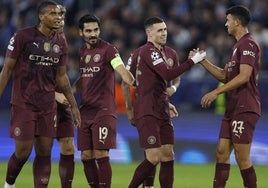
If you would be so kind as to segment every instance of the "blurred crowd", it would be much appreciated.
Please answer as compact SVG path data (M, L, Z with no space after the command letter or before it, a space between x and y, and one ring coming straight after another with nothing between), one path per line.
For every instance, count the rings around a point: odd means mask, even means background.
M235 40L228 36L225 24L225 12L227 8L233 5L242 4L248 7L252 14L252 19L250 31L259 43L262 49L261 70L265 73L268 69L268 0L54 0L67 8L65 32L69 45L69 51L68 74L71 79L76 79L78 72L77 53L79 48L82 44L78 31L77 23L79 18L86 13L91 13L96 15L102 20L102 26L101 37L112 43L118 48L123 59L126 62L131 51L146 42L146 38L143 25L143 21L148 17L153 16L158 16L164 18L168 28L168 45L173 47L178 53L181 62L187 59L189 50L198 47L207 51L208 56L214 63L223 67L225 65L230 49ZM38 24L38 18L36 15L39 0L0 0L0 67L3 66L3 61L9 40L13 33L18 29L29 26ZM199 79L207 75L201 66L196 66L184 75L189 79Z

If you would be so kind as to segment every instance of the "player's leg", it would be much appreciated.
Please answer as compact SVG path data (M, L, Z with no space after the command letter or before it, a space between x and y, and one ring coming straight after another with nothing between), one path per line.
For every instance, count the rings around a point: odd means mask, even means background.
M99 186L98 173L98 169L96 164L96 160L92 149L93 148L92 137L92 133L90 129L90 126L91 128L93 122L89 120L86 120L82 119L82 123L80 128L78 128L77 143L78 141L78 150L82 151L81 152L81 160L83 164L84 169L84 173L86 177L88 183L91 188L98 188Z
M250 153L251 145L255 128L257 122L259 118L258 114L252 113L244 113L236 116L232 122L233 127L233 133L232 138L234 145L235 154L237 163L240 169L241 175L243 179L244 188L245 187L252 188L256 188L257 186L257 178L256 173L251 161L250 157Z
M145 179L155 170L156 166L160 161L161 156L160 153L161 142L160 138L160 134L159 121L155 118L151 116L146 116L136 121L136 126L138 130L140 144L142 148L146 148L145 150L146 156L145 160L142 162L140 164L136 169L129 185L129 188L135 188L142 184Z
M7 167L6 178L6 180L4 188L11 188L15 187L15 183L16 179L20 172L23 166L26 162L32 150L33 142L33 140L25 141L21 141L15 140L15 151L9 159Z
M174 154L173 145L167 144L161 146L161 161L159 175L159 179L161 187L170 188L174 187L173 186L174 178Z
M53 138L49 137L46 137L38 136L35 141L35 143L34 145L36 154L34 160L33 165L34 183L34 187L39 188L46 188L48 185L50 177L51 169L51 151L53 143Z
M10 158L8 162L7 170L6 175L6 179L5 188L11 188L15 186L14 184L15 184L16 179L20 172L23 166L31 153L34 141L34 135L35 127L34 114L30 110L26 110L16 106L12 106L11 109L11 114L12 114L11 118L10 135L15 141L15 151Z
M73 137L62 137L64 138L59 138L60 153L59 168L59 173L61 181L61 187L64 188L71 188L74 174L74 169L75 165L74 160L74 155L75 149L73 141Z
M99 188L99 175L98 168L96 163L96 159L93 153L93 150L82 150L81 153L81 158L84 168L84 172L88 183L91 188Z
M96 119L96 123L92 128L92 136L94 152L99 172L99 187L102 188L109 188L111 187L112 175L112 168L110 163L109 150L113 148L116 148L116 118L112 116L104 116L97 120Z
M159 174L159 179L161 187L170 188L174 187L173 186L174 178L174 150L173 148L175 143L174 130L171 120L165 121L167 120L164 120L158 123L161 123L160 135L162 147L161 145L161 162Z

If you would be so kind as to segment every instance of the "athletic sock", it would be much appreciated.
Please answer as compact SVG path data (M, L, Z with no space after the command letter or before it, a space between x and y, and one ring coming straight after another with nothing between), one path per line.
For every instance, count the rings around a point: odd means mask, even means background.
M143 187L146 188L153 188L154 184L154 182L156 171L156 165L154 169L152 169L152 171L150 173L143 182ZM146 159L146 154L144 151L144 156Z
M161 162L161 163L159 175L159 178L161 187L170 188L174 187L173 186L174 178L174 160L171 161L163 162Z
M225 187L227 181L229 176L230 168L230 164L220 163L216 163L214 179L213 186L213 188L221 188Z
M16 158L15 153L13 153L8 162L6 177L6 182L10 185L16 184L15 183L15 181L21 170L24 164L26 163L27 159L21 160L17 159L17 156Z
M112 170L110 162L110 158L108 157L104 157L102 158L98 158L97 161L99 173L98 172L99 176L99 188L109 188L111 187L112 171Z
M47 188L49 181L51 170L51 156L44 156L36 155L33 164L33 169L34 179L34 183L35 187L42 188Z
M15 184L11 185L6 182L5 181L4 188L15 188Z
M72 186L72 182L74 174L74 155L66 155L60 154L59 169L59 173L61 181L61 187L66 188L71 188Z
M251 168L245 169L240 171L243 179L244 187L249 188L257 188L257 179L255 170L253 166L249 167Z
M128 187L129 188L138 188L138 186L142 184L142 183L148 176L155 167L156 166L151 163L146 159L136 168L136 169L132 179Z
M87 181L90 187L93 188L97 188L99 187L98 170L96 163L96 160L95 159L91 159L89 160L82 160L82 161L84 168L84 172L87 179Z

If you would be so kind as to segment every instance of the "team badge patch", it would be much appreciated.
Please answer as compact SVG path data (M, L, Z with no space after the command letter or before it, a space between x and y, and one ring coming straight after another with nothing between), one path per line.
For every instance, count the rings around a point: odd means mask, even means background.
M14 130L14 135L16 136L20 136L21 132L20 128L18 127L17 126Z
M91 55L86 55L85 59L85 63L89 63L90 59L91 59Z
M174 64L174 63L173 59L169 58L167 60L167 64L172 67Z
M59 45L55 44L54 46L53 44L53 52L58 53L59 53L60 49Z
M100 60L100 54L96 54L95 56L94 54L93 61L95 62L99 62Z
M149 136L147 140L148 144L150 144L151 145L156 143L156 139L155 136Z
M45 42L44 45L44 50L47 52L49 52L51 47L50 44L51 43Z

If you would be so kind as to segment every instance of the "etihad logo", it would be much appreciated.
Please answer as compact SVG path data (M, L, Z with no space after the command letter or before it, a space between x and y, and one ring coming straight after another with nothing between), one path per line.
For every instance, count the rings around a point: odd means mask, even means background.
M80 73L83 73L81 74L86 73L99 72L100 71L100 67L83 67L81 68L80 69Z
M244 56L249 56L247 55L254 57L255 59L255 53L251 51L247 50L244 50L243 53Z
M56 64L59 63L59 58L55 58L47 56L43 56L32 54L29 55L29 60L33 61L44 62Z

